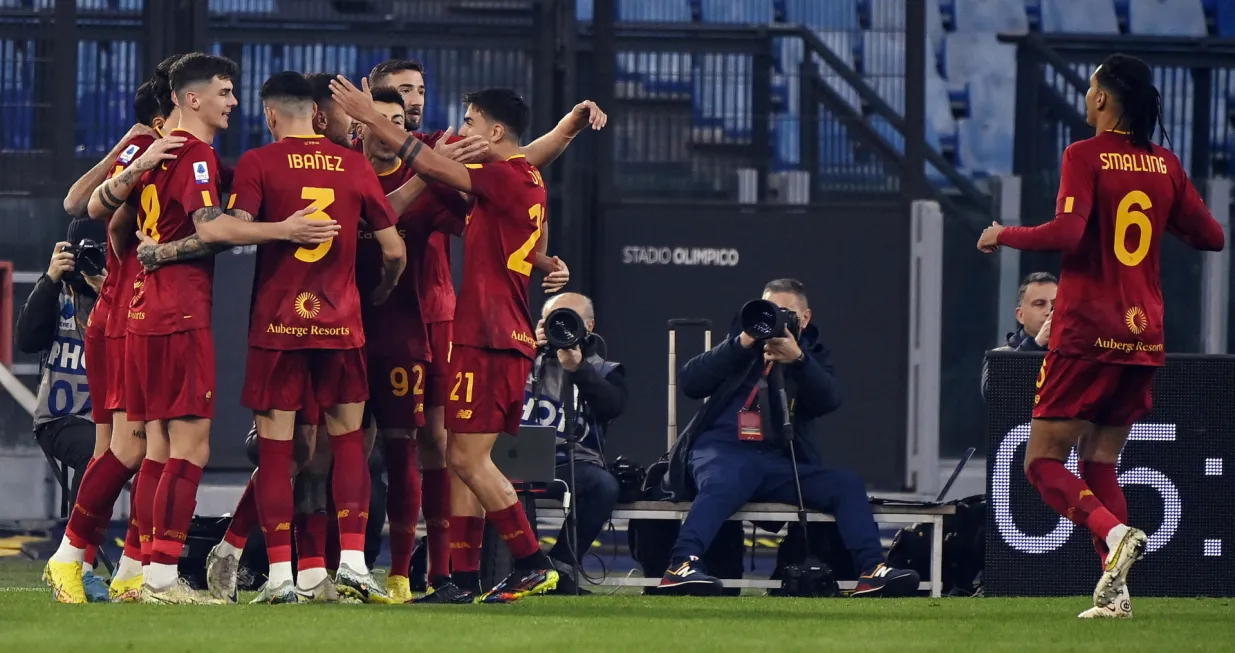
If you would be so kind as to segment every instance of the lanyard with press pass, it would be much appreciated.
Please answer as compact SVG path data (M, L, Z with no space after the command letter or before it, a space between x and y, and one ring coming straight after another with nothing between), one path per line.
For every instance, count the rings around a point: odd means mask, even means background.
M751 409L761 385L766 383L766 379L771 369L772 363L767 363L759 380L755 383L738 415L738 439L742 441L762 442L764 438L762 431L762 419L759 413Z

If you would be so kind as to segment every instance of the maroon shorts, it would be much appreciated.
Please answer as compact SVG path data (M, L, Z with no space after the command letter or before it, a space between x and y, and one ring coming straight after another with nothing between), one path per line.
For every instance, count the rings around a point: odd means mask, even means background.
M1058 355L1055 351L1047 353L1037 379L1033 413L1033 418L1056 418L1084 420L1103 426L1129 426L1149 413L1152 406L1152 383L1157 367L1113 364Z
M412 429L421 427L425 425L424 402L427 380L425 363L386 356L372 357L368 360L368 377L369 391L368 410L379 428Z
M246 371L241 404L255 411L297 411L306 406L305 396L314 397L320 410L343 404L363 403L368 397L364 348L330 349L277 350L249 347L246 365Z
M449 362L451 350L452 332L452 322L447 321L426 324L432 360L427 367L428 376L426 381L424 402L429 406L445 406L453 383Z
M134 421L152 421L192 417L212 419L214 414L213 395L215 384L215 360L213 339L209 327L162 335L145 335L129 333L124 340L126 372L125 405L128 419Z
M320 406L317 401L311 381L307 378L303 390L301 407L296 413L295 422L297 426L318 426L324 424L324 414Z
M126 336L119 337L104 337L104 351L109 364L104 365L106 376L104 383L103 408L111 412L125 412L127 394L125 383L128 364L127 357Z
M514 350L495 350L464 346L456 346L452 348L450 364L451 372L445 414L446 428L457 433L506 433L516 436L521 421L526 383L532 361Z
M109 353L107 349L107 339L101 334L92 336L88 335L84 341L85 354L86 377L91 399L91 408L92 420L97 424L111 425L112 421L112 411L106 408ZM117 365L123 365L123 360L117 360Z

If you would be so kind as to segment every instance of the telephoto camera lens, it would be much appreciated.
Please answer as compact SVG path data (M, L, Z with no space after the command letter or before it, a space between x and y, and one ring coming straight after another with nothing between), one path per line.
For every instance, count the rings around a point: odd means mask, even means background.
M785 325L784 317L780 308L768 300L759 299L747 302L742 308L740 314L740 320L743 331L756 340L764 340L774 337L782 331Z
M588 334L584 319L572 309L563 307L553 310L546 319L544 327L546 339L550 347L557 349L570 349L582 343Z

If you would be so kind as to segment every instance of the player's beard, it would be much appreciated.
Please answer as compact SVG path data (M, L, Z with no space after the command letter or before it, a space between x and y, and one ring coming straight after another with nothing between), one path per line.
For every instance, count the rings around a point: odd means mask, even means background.
M405 113L405 121L404 125L407 132L413 132L420 129L423 114L417 114Z

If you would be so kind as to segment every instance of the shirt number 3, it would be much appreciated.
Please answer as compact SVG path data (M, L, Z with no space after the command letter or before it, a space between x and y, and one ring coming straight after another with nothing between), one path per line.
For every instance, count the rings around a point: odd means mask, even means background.
M507 268L525 276L531 276L533 265L528 260L529 255L535 247L542 231L544 207L540 204L536 204L528 209L529 217L535 224L535 229L523 245L508 257Z
M302 199L311 200L310 207L315 207L316 211L306 216L310 219L329 220L333 218L325 211L335 200L335 192L333 188L302 187ZM324 258L331 249L333 238L311 247L301 247L296 250L294 255L296 259L311 263L316 262Z

